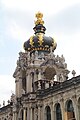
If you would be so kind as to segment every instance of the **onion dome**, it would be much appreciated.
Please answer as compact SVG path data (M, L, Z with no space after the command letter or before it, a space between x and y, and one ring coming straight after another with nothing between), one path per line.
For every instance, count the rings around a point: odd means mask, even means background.
M46 29L44 25L43 27L44 21L42 20L43 14L39 12L36 14L37 21L36 19L35 23L35 27L33 29L35 33L34 34L34 35L29 38L29 40L24 43L24 48L25 50L31 52L29 53L33 53L35 51L37 51L35 50L42 52L40 51L45 52L50 52L50 47L52 47L53 52L55 50L57 45L55 41L52 37L49 37L45 36L45 33Z

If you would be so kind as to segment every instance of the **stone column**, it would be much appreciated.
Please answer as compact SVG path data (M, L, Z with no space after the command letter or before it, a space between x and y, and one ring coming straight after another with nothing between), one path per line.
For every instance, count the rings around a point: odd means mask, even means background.
M35 107L34 109L34 120L35 120Z
M41 119L39 120L44 120L43 117L43 108L44 107L40 106L40 110L41 116L40 117Z
M73 105L75 116L76 120L79 120L79 114L78 109L78 105L76 97L76 95L74 95L73 98Z
M41 80L41 70L39 70L38 79L39 80Z
M27 73L26 75L26 94L27 92Z
M13 111L13 120L17 120L17 113Z
M51 120L56 120L56 112L57 111L53 110L53 119Z
M34 108L34 120L38 120L38 109L36 108Z
M78 111L78 107L76 103L74 108L75 116L76 120L80 120L79 117Z
M26 120L26 108L24 108L23 115L23 120Z
M30 92L32 92L32 80L30 74L31 73L28 73L27 80L27 93Z
M38 120L41 120L41 115L40 106L38 106Z
M65 120L65 108L64 103L64 99L62 97L61 101L61 105L60 103L61 107L62 119L63 120Z
M20 96L18 94L19 89L18 91L19 87L19 79L16 78L15 81L15 86L16 84L15 88L17 88L15 90L16 96Z
M21 97L22 93L22 79L23 78L19 77L17 79L16 77L15 84L16 82L16 87L15 92L17 97Z
M50 103L51 113L51 120L53 120L53 102Z
M34 71L34 82L37 81L36 71Z
M40 120L46 120L45 117L45 113L46 115L44 105L41 109L41 115L42 119Z
M17 120L17 112L15 112L15 120Z
M13 119L11 120L15 120L15 112L13 112Z
M16 97L21 97L22 93L22 77L19 77L19 85L18 96Z
M17 112L15 104L13 107L13 120L17 120Z
M27 120L30 120L30 112L28 107L27 110Z
M30 108L30 120L33 120L32 115L32 108Z

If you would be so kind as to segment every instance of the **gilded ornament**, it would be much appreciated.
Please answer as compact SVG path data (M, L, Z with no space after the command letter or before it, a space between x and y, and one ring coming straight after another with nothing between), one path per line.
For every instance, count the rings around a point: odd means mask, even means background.
M40 46L41 46L44 41L43 40L43 35L41 34L42 35L38 35L39 42L38 40L38 42Z
M35 15L37 19L41 18L42 20L43 14L40 12L39 12Z
M33 46L34 42L33 41L33 37L35 36L31 36L30 39L30 45Z
M42 19L43 15L43 14L39 12L34 16L37 18L37 21L35 21L35 25L42 24L43 26L44 22Z
M53 48L56 48L57 45L55 40L53 38L53 44L52 42Z

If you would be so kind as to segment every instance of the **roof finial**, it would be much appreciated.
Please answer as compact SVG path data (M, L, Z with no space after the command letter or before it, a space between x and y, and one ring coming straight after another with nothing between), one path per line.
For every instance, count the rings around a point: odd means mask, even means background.
M42 19L43 15L41 12L37 12L39 13L36 13L35 17L37 18L37 21L35 21L35 25L42 24L43 26L44 22Z

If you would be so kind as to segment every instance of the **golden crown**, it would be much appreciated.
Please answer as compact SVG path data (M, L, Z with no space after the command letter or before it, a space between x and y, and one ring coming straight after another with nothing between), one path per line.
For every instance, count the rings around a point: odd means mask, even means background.
M35 21L35 25L42 24L43 26L44 22L42 19L43 15L41 12L37 12L39 13L36 13L35 17L37 18L37 21Z

